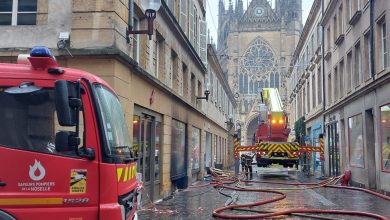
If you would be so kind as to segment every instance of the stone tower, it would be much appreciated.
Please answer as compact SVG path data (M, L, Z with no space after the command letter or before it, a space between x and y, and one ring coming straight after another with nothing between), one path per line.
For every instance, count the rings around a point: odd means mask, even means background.
M302 28L302 0L252 0L249 4L248 8L244 12L243 5L243 0L235 0L234 8L231 0L227 1L219 0L218 41L218 53L223 71L228 80L230 86L234 93L239 93L238 104L237 117L241 124L242 144L252 144L252 138L258 123L258 109L260 101L260 89L269 87L278 88L284 102L286 98L286 89L285 82L287 70L296 45L297 45ZM271 2L276 3L271 6Z

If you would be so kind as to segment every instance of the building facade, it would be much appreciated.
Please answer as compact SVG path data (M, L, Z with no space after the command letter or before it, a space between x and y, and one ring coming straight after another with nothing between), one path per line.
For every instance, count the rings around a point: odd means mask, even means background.
M323 113L322 72L322 27L320 23L322 18L322 10L321 0L315 0L305 24L298 44L295 50L288 73L289 77L287 88L288 99L287 104L287 110L290 116L290 127L294 129L294 123L302 117L305 117L306 133L306 142L314 146L319 146L319 137L323 132ZM320 177L322 170L318 167L320 159L319 153L312 153L311 168L313 173Z
M390 99L388 95L390 90L389 77L389 53L388 42L389 36L388 25L390 21L388 13L390 5L386 0L344 0L323 0L323 15L320 23L324 31L322 37L323 47L322 58L323 66L322 70L323 80L323 129L325 141L325 170L327 175L338 175L346 170L352 170L352 184L386 192L390 192L390 149L390 132L388 124ZM290 95L293 108L300 109L296 98L304 86L292 91ZM316 94L311 94L310 90L305 95L312 98ZM296 116L303 116L301 111ZM308 105L307 99L304 105Z
M205 20L205 6L202 0L163 1L154 24L154 33L151 39L146 35L125 35L129 20L132 21L133 30L147 29L147 20L139 0L132 0L134 11L129 10L129 1L120 0L116 1L95 0L71 1L47 0L27 1L9 0L3 3L0 21L0 62L16 62L16 56L21 53L28 53L30 48L37 45L45 45L53 50L61 66L86 70L104 79L113 87L120 99L126 115L126 120L133 143L131 149L138 159L138 172L142 174L142 179L145 189L145 198L154 201L165 197L178 188L182 188L204 175L206 164L206 146L215 150L215 163L223 167L229 166L228 155L230 126L226 121L230 112L234 111L234 99L223 78L214 77L215 82L222 86L218 93L214 95L216 104L201 98L209 88L206 83L212 73L217 74L215 70L208 70L209 65L218 66L208 58L207 39L207 28Z
M273 1L261 0L251 0L245 12L242 0L237 0L234 8L231 0L229 2L228 8L225 7L224 1L219 0L218 53L224 74L228 77L229 84L238 100L237 117L237 122L241 127L241 143L245 145L250 145L253 141L253 136L258 124L260 97L261 89L269 87L278 88L284 102L286 101L286 75L289 64L296 45L297 45L302 27L302 4L301 0L286 1L280 0L274 1L276 5L271 5Z
M233 137L235 130L234 122L236 121L235 110L237 106L235 99L220 65L214 44L208 44L207 53L208 51L208 69L206 80L209 84L206 86L210 88L209 100L206 105L208 115L212 120L220 125L224 123L228 132L228 136L221 139L221 136L215 135L206 130L206 150L205 155L206 167L229 168L234 164L233 145ZM217 144L221 142L223 144Z

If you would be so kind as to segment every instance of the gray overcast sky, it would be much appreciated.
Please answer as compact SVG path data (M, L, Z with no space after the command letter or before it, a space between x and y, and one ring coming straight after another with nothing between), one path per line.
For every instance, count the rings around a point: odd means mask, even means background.
M206 0L206 18L209 31L210 29L210 34L212 37L214 42L216 43L217 42L217 38L218 18L218 6L219 0ZM313 1L314 0L302 0L303 19L303 23L305 22L308 15L310 11ZM252 0L243 0L244 2L244 10L246 9L248 1L250 2ZM224 0L225 2L225 6L228 7L229 1L230 0ZM235 3L235 0L232 0L233 4Z

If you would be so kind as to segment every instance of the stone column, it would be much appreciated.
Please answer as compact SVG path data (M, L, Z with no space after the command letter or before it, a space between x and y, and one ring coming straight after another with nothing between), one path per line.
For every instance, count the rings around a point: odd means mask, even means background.
M163 142L161 151L162 163L161 181L160 190L163 197L164 198L168 197L171 191L171 185L172 185L170 177L171 172L171 142L172 144L171 129L172 119L169 115L164 115L163 118L163 128L162 132L163 136Z
M187 167L188 185L189 185L193 182L192 175L192 130L193 128L191 124L187 124L187 147L186 145L187 151Z

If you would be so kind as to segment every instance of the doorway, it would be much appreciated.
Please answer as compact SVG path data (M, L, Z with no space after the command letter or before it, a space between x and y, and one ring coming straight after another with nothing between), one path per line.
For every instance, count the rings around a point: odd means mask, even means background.
M138 161L137 160L138 171L142 176L143 185L145 189L145 196L142 196L142 201L145 205L145 203L153 202L160 199L160 149L162 141L161 140L161 122L157 121L153 115L143 114L133 116L133 148L136 148L137 155Z
M208 132L206 132L206 139L205 156L205 168L208 174L212 174L210 172L210 168L212 165L212 134Z
M329 175L332 176L338 176L340 173L340 157L339 136L339 127L338 122L333 122L329 124L328 123L327 130L328 136L327 140L328 144L329 161Z

